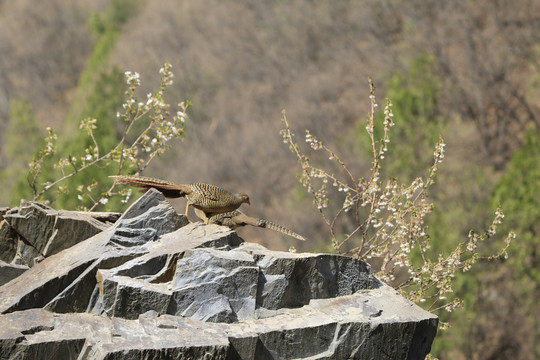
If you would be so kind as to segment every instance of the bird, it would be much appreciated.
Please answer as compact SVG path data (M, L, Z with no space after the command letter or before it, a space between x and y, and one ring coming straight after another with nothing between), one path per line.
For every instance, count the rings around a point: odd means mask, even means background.
M233 230L241 226L249 225L257 227L266 228L276 231L303 241L307 240L302 236L284 227L263 219L254 218L247 215L238 210L212 215L207 220L207 224L215 224L229 227Z
M204 220L216 214L231 212L237 209L244 203L250 204L250 200L248 195L244 193L232 193L220 187L204 183L182 184L176 184L168 181L146 177L138 176L119 175L115 176L109 176L118 183L146 189L154 188L163 193L164 197L173 198L186 197L187 201L185 215L187 216L190 204L196 210L196 214Z

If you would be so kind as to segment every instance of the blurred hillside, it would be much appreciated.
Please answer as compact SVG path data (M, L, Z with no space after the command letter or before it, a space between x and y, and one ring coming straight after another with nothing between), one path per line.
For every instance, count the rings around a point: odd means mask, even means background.
M442 359L533 359L540 356L539 261L538 218L535 203L537 178L527 172L534 167L540 118L538 96L540 88L540 2L529 0L505 1L473 0L439 1L430 0L341 2L327 1L263 2L239 1L80 1L50 0L45 3L23 0L15 2L0 1L0 134L0 169L3 173L0 206L22 197L13 190L47 125L65 130L68 137L83 116L95 116L96 107L106 105L96 94L104 93L103 82L121 90L122 78L117 76L127 70L141 73L141 99L147 89L159 83L158 69L169 61L176 78L169 101L174 104L188 98L192 103L185 139L142 174L183 183L202 181L249 193L252 205L245 213L283 224L312 240L301 244L258 229L239 229L240 234L274 249L287 249L291 244L303 251L329 251L328 235L316 209L295 176L301 170L279 134L281 110L285 109L299 141L307 128L342 155L342 159L361 173L367 171L371 163L361 139L369 103L368 76L375 82L380 106L387 95L394 103L397 126L390 146L389 175L408 180L425 173L440 133L447 143L446 157L432 198L436 206L429 228L437 251L448 251L473 228L480 231L487 227L497 205L513 201L506 212L509 226L519 233L508 262L484 265L474 273L459 279L467 309L451 314L454 328L438 335L433 352ZM98 120L113 123L118 104L108 96L109 104ZM183 201L174 202L182 212ZM529 262L518 266L525 255ZM527 235L520 244L520 232ZM522 198L529 207L520 206Z

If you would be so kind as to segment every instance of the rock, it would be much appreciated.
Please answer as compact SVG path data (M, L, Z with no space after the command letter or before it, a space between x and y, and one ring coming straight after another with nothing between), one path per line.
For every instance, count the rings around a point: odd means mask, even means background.
M3 359L122 359L159 359L163 358L176 359L225 359L229 348L227 337L222 331L217 337L216 329L197 329L195 324L179 322L175 319L148 318L143 316L138 320L112 319L91 314L80 313L72 314L54 314L42 309L33 309L5 315L0 318L0 347Z
M76 215L86 217L90 217L102 223L108 224L112 224L116 222L121 216L123 214L116 212L97 212L77 211L70 212Z
M42 204L31 201L23 201L17 212L4 215L5 219L13 229L43 256L48 256L57 253L74 245L79 242L96 234L104 230L107 226L91 217L66 211L57 211Z
M110 227L111 221L115 221L120 214L114 213L95 213L75 212L62 210L58 211L37 202L23 200L20 207L12 209L4 209L2 215L3 220L0 224L0 259L4 261L31 267L36 263L35 259L41 259L57 253L74 245Z
M95 276L98 269L106 269L118 266L125 262L148 252L149 245L144 242L153 241L165 231L169 231L188 222L185 217L177 215L172 207L158 191L152 191L147 193L129 208L114 226L59 253L49 257L20 276L0 288L0 312L4 313L38 307L46 307L51 310L61 312L86 311L96 284ZM118 242L119 237L128 242L139 244L141 246L126 246ZM141 219L140 215L146 211L156 218Z
M5 359L17 359L24 355L42 359L71 358L88 359L191 358L226 359L282 359L305 358L328 359L423 359L428 352L436 330L437 319L402 298L392 289L384 285L379 288L337 298L313 300L310 305L284 311L263 319L253 319L235 323L211 323L180 316L164 315L159 316L151 312L140 315L138 319L129 320L115 317L110 318L86 313L54 314L42 309L32 309L0 316L0 349ZM58 357L54 351L69 355Z
M173 279L177 268L177 263L185 254L192 249L212 247L231 247L239 245L242 241L235 232L227 228L214 225L205 226L200 223L186 225L174 232L164 235L159 242L149 249L147 253L113 269L108 270L100 269L97 274L98 283L100 288L101 299L97 299L103 306L102 310L110 316L123 317L130 319L137 318L140 313L153 310L164 314L167 310L172 293L169 285ZM123 304L120 309L117 304ZM144 306L144 311L140 307Z
M6 283L17 277L27 270L29 269L28 266L12 264L9 264L1 260L0 261L0 286L1 286Z
M136 202L108 229L51 256L0 287L0 351L3 359L36 358L118 359L163 358L254 359L312 358L317 359L423 359L428 352L436 332L438 319L402 297L374 276L369 265L357 259L329 254L297 254L273 251L256 244L246 243L230 228L199 223L188 224L185 217L177 214L159 192L151 189ZM33 204L31 211L40 212L41 205ZM46 216L41 218L44 222L51 221Z
M10 263L15 257L17 253L19 238L16 231L11 227L7 221L3 220L0 223L0 260Z
M250 244L230 250L241 243L240 239L232 236L234 232L215 226L204 226L200 223L186 226L174 233L168 234L163 241L170 245L163 247L157 246L144 255L128 262L117 268L106 270L99 270L97 274L104 310L109 316L124 317L134 319L141 313L149 310L176 315L187 316L206 321L223 322L233 322L254 317L256 307L272 310L306 305L313 299L328 298L351 294L362 289L370 289L378 283L367 264L359 260L341 256L325 254L295 254L271 251L260 246ZM219 245L228 245L222 249L198 248L207 245L203 240L221 238L228 240ZM161 280L155 281L156 274L161 274ZM163 282L168 282L170 286L164 286ZM168 254L164 257L164 248ZM142 309L140 304L147 304ZM121 310L117 304L122 304Z
M197 249L187 252L178 262L175 276L172 282L172 295L167 313L184 316L205 321L222 322L234 322L255 317L255 311L259 269L252 256L244 252L225 251L210 249Z
M285 307L296 307L308 304L311 299L328 298L352 294L359 290L372 288L378 284L378 280L374 277L368 264L362 261L353 258L329 254L295 254L270 251L261 247L252 247L244 249L253 254L261 270L262 276L260 280L261 284L257 303L267 309L277 309Z

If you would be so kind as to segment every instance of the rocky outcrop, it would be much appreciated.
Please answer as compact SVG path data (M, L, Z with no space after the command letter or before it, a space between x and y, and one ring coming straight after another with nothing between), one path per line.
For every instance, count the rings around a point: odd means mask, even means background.
M102 214L97 217L78 213L59 212L36 203L26 202L19 208L5 212L0 229L0 249L11 249L0 264L1 280L6 279L0 290L0 349L3 359L156 359L167 358L190 359L278 359L301 358L326 359L423 359L428 352L436 332L437 318L406 300L374 276L368 264L357 259L329 254L298 254L272 251L256 244L244 242L234 231L222 226L191 223L182 215L178 215L159 192L150 190L119 217ZM19 241L37 251L33 254L45 260L31 265L17 265ZM28 252L26 262L32 261Z
M110 227L111 223L117 220L120 214L112 213L92 213L84 212L58 211L37 202L23 200L20 207L10 210L5 208L0 211L0 260L11 263L31 267L40 260L70 247Z

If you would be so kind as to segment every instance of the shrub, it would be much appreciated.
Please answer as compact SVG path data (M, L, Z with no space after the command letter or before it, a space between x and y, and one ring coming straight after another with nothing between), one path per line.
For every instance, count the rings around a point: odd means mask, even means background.
M390 283L405 296L417 303L424 303L427 309L433 311L443 309L451 311L461 306L461 300L452 295L452 281L457 271L467 271L479 260L490 260L507 256L507 249L515 235L511 232L506 237L504 246L496 254L484 256L479 253L478 244L494 236L504 216L501 209L497 209L492 223L486 231L480 234L471 231L468 238L459 244L447 255L439 254L434 258L429 251L431 239L425 225L425 217L434 209L429 200L429 189L434 184L439 166L444 158L444 142L440 138L435 147L432 164L426 177L419 177L406 184L400 183L397 178L381 179L381 169L385 156L390 148L390 133L394 123L391 101L387 99L381 124L375 123L377 106L373 84L370 79L370 109L365 128L370 143L371 167L367 176L360 176L361 169L351 169L341 160L339 155L306 130L305 140L313 152L323 152L329 160L320 165L311 160L296 140L284 111L282 119L284 126L282 133L284 142L288 144L292 153L296 156L301 167L299 181L313 197L313 201L327 226L333 248L339 253L355 256L373 264L380 278ZM377 133L382 134L380 139L376 138Z
M55 194L49 197L49 202L57 201L60 196L68 197L72 191L66 184L72 178L83 173L86 180L91 180L88 185L79 185L76 189L80 209L93 210L98 206L107 204L112 197L122 196L126 202L131 193L129 189L115 192L115 184L105 183L96 180L98 174L119 174L123 172L138 173L145 169L155 157L160 156L170 147L170 139L181 139L184 134L184 123L189 102L178 103L178 110L172 117L169 109L171 105L165 102L164 95L167 87L173 83L173 75L170 64L166 64L160 69L161 81L159 89L148 94L145 103L139 100L136 93L140 85L139 73L125 72L128 88L125 93L126 99L122 106L123 111L117 113L117 119L122 129L118 142L103 150L100 144L104 140L97 136L100 122L95 118L85 118L80 123L82 138L70 148L71 154L61 154L57 159L57 136L54 130L47 128L48 134L45 140L45 145L38 153L30 164L28 175L28 182L33 192L34 200L45 200L44 196L55 190ZM50 170L54 171L43 179L43 170ZM102 137L107 136L102 132Z

